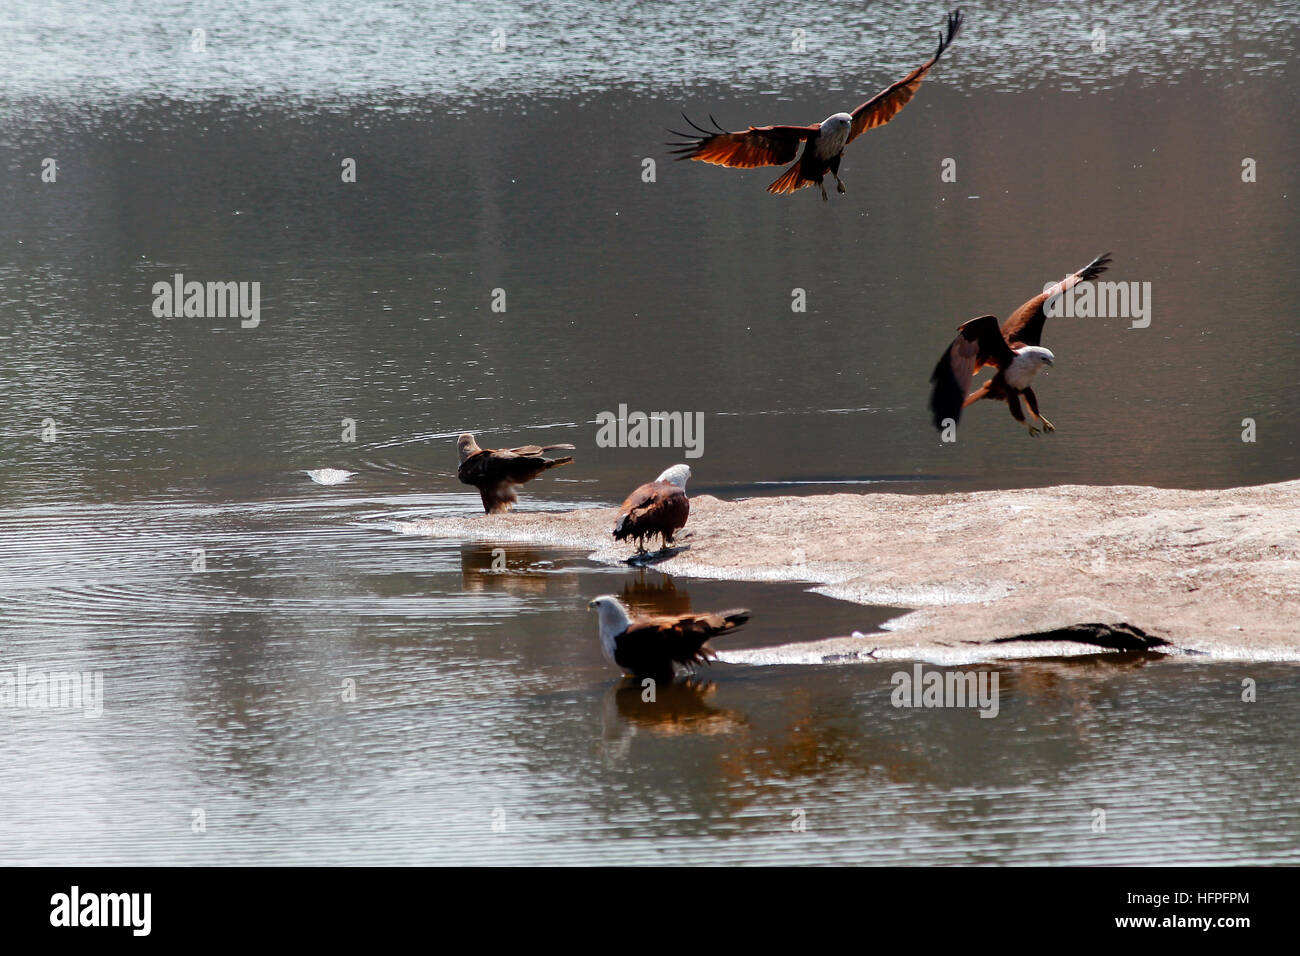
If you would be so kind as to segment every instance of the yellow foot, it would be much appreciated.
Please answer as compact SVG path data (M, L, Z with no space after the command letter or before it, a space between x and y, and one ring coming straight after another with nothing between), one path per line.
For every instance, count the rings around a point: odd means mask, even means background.
M1031 424L1027 424L1026 428L1027 427L1030 437L1037 437L1040 433L1040 429Z
M1049 432L1053 432L1056 430L1054 425L1046 419L1040 416L1040 420L1044 431Z

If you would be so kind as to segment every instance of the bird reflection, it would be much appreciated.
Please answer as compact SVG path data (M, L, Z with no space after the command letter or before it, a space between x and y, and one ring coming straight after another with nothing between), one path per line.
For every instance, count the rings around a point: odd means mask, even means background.
M1147 651L1124 651L1057 658L1047 658L1025 662L1015 667L1002 668L1000 675L1004 694L1025 696L1039 706L1068 709L1072 720L1065 725L1073 739L1083 743L1096 732L1096 700L1114 691L1114 685L1090 681L1086 678L1104 678L1118 672L1143 668L1153 661L1165 659L1168 655Z
M672 576L643 568L625 583L621 596L623 602L633 613L686 615L693 610L690 594L685 588L679 588Z
M735 710L713 706L707 700L716 693L717 686L714 682L691 678L667 684L648 685L631 678L626 678L611 686L604 699L606 737L620 737L642 731L664 737L698 734L709 735L732 733L744 728L748 722L744 714Z
M561 557L554 552L515 542L468 542L461 545L462 574L462 588L467 592L496 591L522 597L537 597L552 594L574 594L580 590L578 575L563 572Z
M604 752L607 759L663 759L655 751L641 749L649 739L724 738L704 751L708 772L723 781L733 812L770 799L793 781L857 781L854 786L874 786L873 781L931 786L943 791L998 785L1010 775L1053 775L1089 761L1114 738L1109 701L1130 683L1114 677L1146 666L1162 656L1149 653L1108 653L1099 655L980 665L998 672L1003 717L985 721L964 710L903 711L891 705L888 673L898 662L845 666L861 668L862 680L848 683L849 700L837 699L825 686L840 687L839 671L818 673L810 686L783 684L778 694L746 702L754 687L743 681L724 684L726 700L746 706L747 713L714 704L714 684L696 678L657 688L656 701L647 701L640 683L626 679L611 687L604 698ZM1052 727L1051 741L1027 741L1017 731L1027 725ZM1021 708L1010 707L1020 697Z
M603 715L606 758L626 757L632 737L644 732L657 737L674 737L696 734L706 736L733 733L746 727L747 719L742 712L712 706L708 701L718 686L695 675L672 681L647 684L628 676L611 686L604 698ZM632 613L652 615L684 615L693 612L691 593L677 584L672 576L643 568L625 582L620 598Z

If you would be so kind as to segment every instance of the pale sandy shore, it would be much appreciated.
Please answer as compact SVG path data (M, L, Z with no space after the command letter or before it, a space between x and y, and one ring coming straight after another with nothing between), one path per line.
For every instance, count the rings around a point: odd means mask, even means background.
M693 497L686 549L655 567L669 573L719 579L807 581L829 596L859 603L914 608L865 638L819 634L816 620L788 646L758 651L719 651L723 660L754 663L913 658L940 661L994 659L1142 648L1244 660L1300 660L1300 480L1270 485L1211 491L1079 486L941 495L845 494L760 498L729 503L710 496ZM545 543L590 549L596 561L621 562L633 550L611 540L615 508L594 508L562 513L519 513L410 522L401 530L440 537Z

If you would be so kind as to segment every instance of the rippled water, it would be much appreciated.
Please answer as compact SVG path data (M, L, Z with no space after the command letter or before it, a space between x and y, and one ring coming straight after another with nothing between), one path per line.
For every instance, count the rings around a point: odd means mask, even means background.
M101 671L104 715L28 710L6 712L0 775L4 862L647 862L670 861L968 862L1299 861L1300 814L1292 790L1300 758L1285 740L1299 713L1300 670L1286 665L1198 664L1145 656L1034 662L999 668L1000 711L988 721L974 711L898 709L890 701L898 665L741 667L719 664L646 704L639 688L614 679L595 648L594 624L580 609L591 594L614 591L633 604L667 611L750 603L764 611L729 644L783 643L810 616L825 635L875 626L884 614L781 585L675 581L658 573L593 566L579 554L504 544L505 570L493 569L493 545L433 541L386 531L394 517L464 510L466 496L347 497L341 488L330 496L211 506L173 502L7 511L0 526L5 667ZM1241 703L1241 678L1258 681L1259 703ZM206 571L193 571L193 547L206 550ZM1105 833L1092 832L1096 807L1107 813ZM202 810L206 832L192 832L195 810Z
M649 706L600 657L587 599L611 591L648 610L753 607L754 621L727 645L762 647L874 628L898 609L854 607L787 585L694 581L590 563L584 554L506 544L435 541L400 533L409 519L478 509L454 478L454 435L470 427L492 442L573 441L578 462L527 487L525 509L610 505L682 453L596 446L596 415L619 406L704 412L707 426L691 489L729 498L822 490L942 491L1077 482L1215 487L1291 478L1300 473L1295 184L1297 14L1292 4L1099 4L1086 12L1008 2L970 8L966 31L905 113L847 154L845 197L767 197L767 174L662 162L664 132L682 108L728 122L807 122L857 102L929 53L943 10L922 4L755 5L590 3L0 3L0 242L0 670L86 670L103 676L103 716L6 709L0 719L0 862L1297 862L1296 667L1138 656L1003 665L999 717L891 706L894 665L714 667ZM1115 252L1114 278L1154 283L1153 326L1060 320L1046 331L1059 362L1038 392L1058 434L1031 443L997 407L971 409L957 447L938 444L923 410L930 366L960 320L1009 308L1103 250ZM262 324L153 318L151 285L179 271L192 278L262 282ZM1259 160L1258 183L1240 182L1242 156ZM958 183L939 181L941 158L957 158ZM342 158L358 159L358 182L340 183ZM644 158L660 157L656 183L640 181ZM490 311L492 289L508 290L508 313ZM789 311L794 287L808 292L808 313ZM1244 417L1258 421L1259 441L1239 441ZM43 158L57 159L58 182L40 182ZM1103 24L1109 53L1090 48Z
M8 28L0 42L0 85L18 95L91 103L135 100L160 95L186 100L222 96L348 102L360 97L494 96L523 97L540 93L577 97L612 88L654 91L724 82L738 91L775 93L813 77L826 77L825 89L853 91L857 80L899 76L918 65L917 51L929 51L943 22L944 6L894 0L869 3L835 0L795 8L783 3L636 2L632 0L439 0L435 2L302 3L298 0L238 0L226 4L155 0L147 3L7 2L0 9ZM1271 76L1294 59L1300 14L1292 2L1096 2L1086 7L1006 1L968 5L970 25L961 41L962 86L1017 91L1047 86L1068 90L1106 90L1131 77L1150 84L1206 75L1216 84L1241 85L1255 76ZM1105 30L1104 50L1094 51L1097 29Z

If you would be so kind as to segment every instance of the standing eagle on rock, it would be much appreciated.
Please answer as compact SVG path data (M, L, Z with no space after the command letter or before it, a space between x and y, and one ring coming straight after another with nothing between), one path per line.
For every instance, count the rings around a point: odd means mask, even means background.
M651 678L657 683L667 684L673 680L676 665L692 671L697 663L706 663L716 655L706 642L714 636L731 632L745 624L751 615L749 609L734 609L713 613L632 617L615 595L603 595L592 600L587 607L598 610L601 647L607 659L638 679Z
M659 535L665 548L671 545L674 533L686 524L689 514L689 501L685 493L685 487L691 473L688 465L678 464L667 469L657 478L638 487L622 504L612 533L615 540L635 539L639 555L646 553L643 539Z
M1111 260L1107 252L1019 307L999 329L997 316L985 315L960 325L958 335L935 366L930 380L933 384L930 405L935 426L942 431L946 420L959 421L963 408L984 398L1007 402L1012 417L1027 427L1031 437L1036 437L1041 430L1026 419L1020 403L1022 397L1033 415L1048 433L1056 428L1040 414L1036 397L1031 386L1035 376L1043 366L1054 364L1054 353L1040 345L1048 300L1084 281L1093 279L1105 271ZM967 394L973 377L984 365L996 366L998 372L973 393Z
M886 124L912 99L926 75L953 41L963 22L963 12L959 9L948 15L946 37L940 33L938 48L932 58L849 113L835 113L820 123L806 126L751 126L744 131L727 132L713 120L716 132L703 129L683 114L683 118L702 136L670 130L673 135L683 137L682 141L669 143L678 157L733 168L749 168L784 164L793 161L801 143L805 143L801 158L767 188L768 193L789 194L807 186L818 185L824 201L829 199L823 181L828 171L835 177L838 191L843 194L847 190L838 173L844 148L865 131Z
M457 476L460 482L478 487L486 514L505 513L518 501L516 487L525 483L550 468L571 463L574 457L546 458L546 453L558 450L574 450L573 444L558 444L546 446L529 445L511 449L481 449L472 434L464 433L458 439L459 466Z

